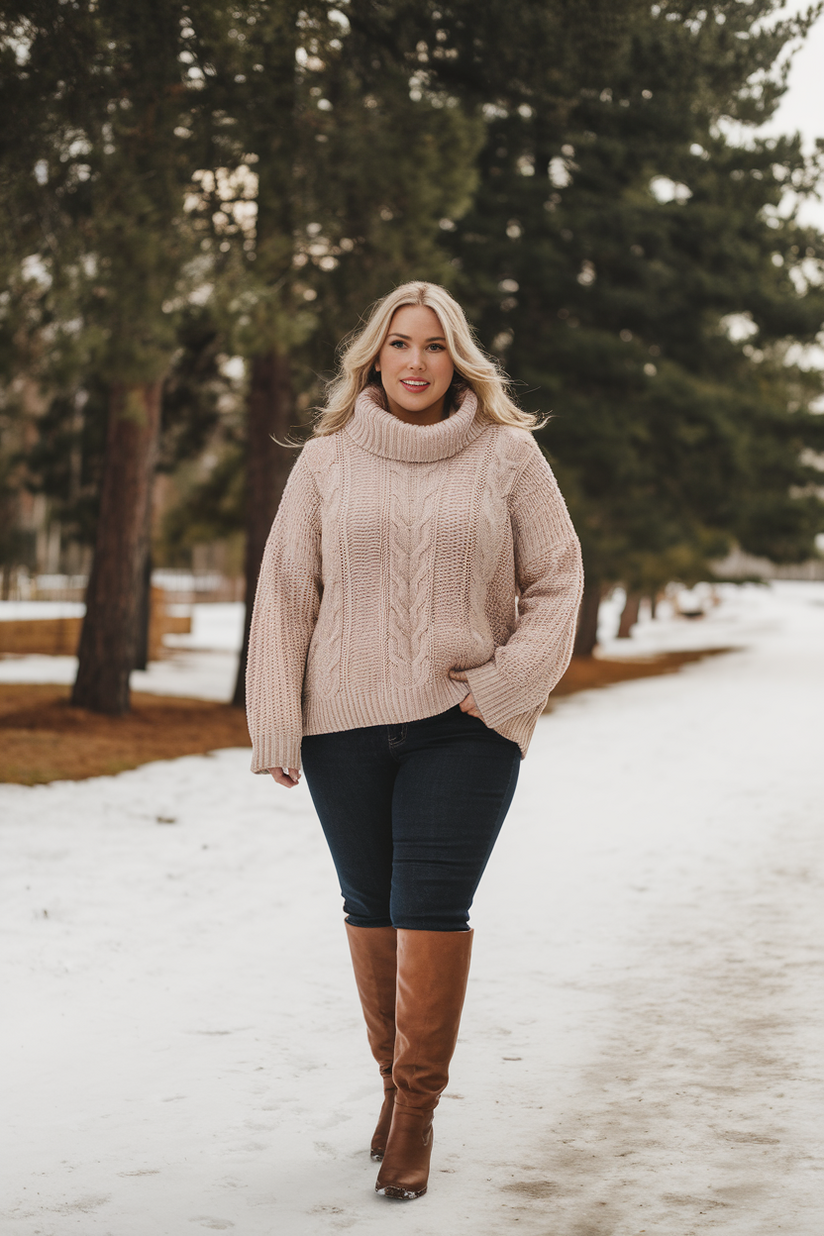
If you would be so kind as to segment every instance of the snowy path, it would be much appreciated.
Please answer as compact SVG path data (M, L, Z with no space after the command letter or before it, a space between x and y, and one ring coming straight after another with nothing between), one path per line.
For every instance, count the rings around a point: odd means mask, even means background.
M570 698L541 722L511 814L475 906L476 958L450 1092L439 1108L431 1193L414 1204L391 1204L371 1194L374 1171L366 1150L379 1094L349 971L333 872L303 787L291 795L248 773L245 752L155 764L114 778L33 788L0 785L5 1096L3 1236L170 1236L209 1230L249 1236L320 1236L341 1231L409 1236L631 1236L643 1232L666 1236L819 1236L824 1229L821 1168L824 868L821 843L824 586L788 585L755 596L749 648L680 672Z

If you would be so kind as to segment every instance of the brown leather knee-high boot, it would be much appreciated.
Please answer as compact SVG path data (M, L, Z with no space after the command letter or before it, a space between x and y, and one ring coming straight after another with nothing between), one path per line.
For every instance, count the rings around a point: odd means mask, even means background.
M384 1099L377 1125L372 1140L370 1153L373 1160L380 1161L383 1157L391 1122L395 1091L392 1075L395 1035L396 956L397 933L393 927L361 928L347 923L346 927L356 982L366 1024L369 1046L381 1072L384 1086Z
M397 961L396 1032L393 1078L397 1088L388 1141L375 1189L386 1197L412 1199L426 1193L433 1137L432 1126L434 1109L448 1081L448 1068L455 1048L468 977L473 932L440 932L399 929L397 933Z

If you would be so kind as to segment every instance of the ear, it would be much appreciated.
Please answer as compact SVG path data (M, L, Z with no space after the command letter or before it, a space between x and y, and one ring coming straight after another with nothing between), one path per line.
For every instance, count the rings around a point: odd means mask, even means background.
M380 363L377 358L374 362L372 367L376 373L380 373L381 369Z

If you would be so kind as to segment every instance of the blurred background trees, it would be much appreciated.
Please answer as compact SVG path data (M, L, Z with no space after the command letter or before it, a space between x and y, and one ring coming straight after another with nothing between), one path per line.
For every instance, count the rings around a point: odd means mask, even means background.
M281 443L307 423L339 343L373 299L410 277L445 282L466 305L480 338L514 378L525 407L553 415L540 437L563 486L584 545L588 582L577 652L592 652L601 595L620 582L634 603L674 580L712 579L712 564L734 545L781 563L808 559L824 526L820 465L824 441L820 372L807 363L824 318L821 282L824 238L797 222L798 204L821 184L820 158L805 155L798 137L762 140L755 133L780 99L787 44L803 35L810 18L780 21L773 0L692 5L525 0L516 14L501 2L189 3L72 0L64 4L0 4L0 104L3 110L0 257L6 288L0 308L0 552L5 570L34 565L33 526L57 529L56 566L91 575L75 700L104 712L128 707L128 674L139 657L149 565L185 564L196 546L220 541L243 574L250 608L263 544L295 452ZM234 700L242 704L243 656Z
M780 23L765 31L758 23L775 6L733 3L710 6L634 6L623 14L611 9L605 63L594 64L558 38L570 79L530 64L528 30L519 76L509 75L507 95L488 99L490 119L476 200L451 237L461 267L457 284L485 338L524 387L524 399L555 415L541 437L556 467L583 543L588 578L577 651L590 652L595 640L598 603L606 585L622 582L630 594L651 594L676 577L688 584L712 576L711 559L722 557L732 539L752 553L786 563L809 557L821 519L820 501L810 493L820 477L803 448L822 445L822 420L807 410L820 391L820 376L799 368L799 347L813 343L824 319L821 238L780 209L787 184L802 194L820 181L820 162L804 158L798 140L732 142L733 126L758 125L772 112L780 92L780 77L770 77L784 45L805 23Z

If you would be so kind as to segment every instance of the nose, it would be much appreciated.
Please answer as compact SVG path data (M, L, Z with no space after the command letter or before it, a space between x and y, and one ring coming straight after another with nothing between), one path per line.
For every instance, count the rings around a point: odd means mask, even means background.
M409 360L409 366L414 369L419 369L423 367L424 361L423 353L418 348L411 353Z

